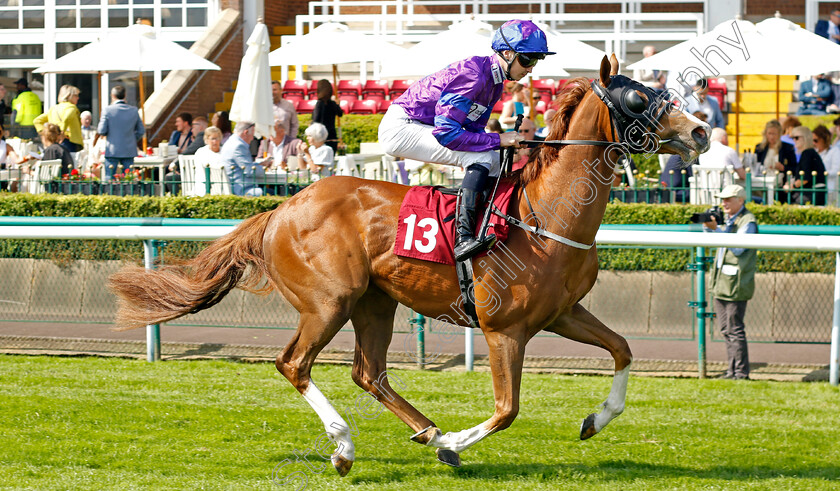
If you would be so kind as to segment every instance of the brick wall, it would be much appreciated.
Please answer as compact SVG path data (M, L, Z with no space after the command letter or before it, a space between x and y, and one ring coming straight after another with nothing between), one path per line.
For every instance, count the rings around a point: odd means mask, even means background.
M162 139L167 139L174 129L174 121L177 114L186 111L195 117L200 115L207 117L215 111L215 103L221 100L224 92L232 90L232 83L238 76L240 66L243 53L243 39L241 27L234 30L229 43L225 46L224 42L208 58L220 67L220 71L212 71L196 72L178 95L175 100L180 102L192 86L194 89L178 107L170 106L164 113L162 126L151 129L150 135L154 135L150 145L157 145Z
M274 26L287 26L294 25L295 15L303 15L308 13L308 5L311 0L265 0L265 21L270 30Z

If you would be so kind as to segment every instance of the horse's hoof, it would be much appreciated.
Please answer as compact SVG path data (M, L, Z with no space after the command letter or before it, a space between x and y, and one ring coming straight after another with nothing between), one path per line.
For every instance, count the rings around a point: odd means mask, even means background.
M597 434L597 431L594 424L596 415L595 413L592 413L584 420L581 426L580 437L581 440L585 440Z
M441 433L437 427L433 426L430 426L416 433L410 437L411 441L426 445L433 439L435 435Z
M348 460L339 455L334 455L331 460L336 470L341 477L346 476L349 472L353 464L353 460Z
M450 450L437 448L436 451L437 459L441 462L445 464L456 468L461 467L461 462L459 454Z

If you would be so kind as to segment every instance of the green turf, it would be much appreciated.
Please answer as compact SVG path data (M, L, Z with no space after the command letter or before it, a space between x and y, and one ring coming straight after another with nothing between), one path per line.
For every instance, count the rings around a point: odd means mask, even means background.
M348 476L340 479L330 466L319 474L299 463L283 468L282 477L297 471L308 480L308 489L413 490L607 489L612 490L692 489L840 489L840 393L827 384L647 378L631 377L626 411L599 435L585 442L578 441L579 423L608 394L611 378L586 376L524 375L520 414L512 427L462 453L463 467L457 470L435 462L432 450L408 441L411 431L387 410L370 420L360 417L353 403L361 391L351 382L347 366L317 366L312 376L337 409L353 411L360 435L355 438L357 460ZM246 364L222 361L171 361L156 363L122 359L0 356L0 489L296 489L291 483L280 488L271 482L273 468L314 446L324 428L295 390L268 364ZM490 416L493 407L489 373L397 371L406 388L400 392L447 432L473 427ZM314 453L309 456L313 465L323 465Z

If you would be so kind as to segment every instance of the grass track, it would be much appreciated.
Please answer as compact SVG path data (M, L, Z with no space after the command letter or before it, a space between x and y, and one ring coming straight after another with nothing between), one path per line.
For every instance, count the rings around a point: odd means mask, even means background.
M352 411L359 429L355 464L349 476L340 479L330 466L319 474L299 462L282 469L282 478L297 470L311 489L395 490L505 490L796 489L807 490L840 489L840 393L826 383L745 382L631 377L626 412L592 440L578 441L579 424L608 394L611 378L524 374L520 413L513 426L462 453L464 467L454 470L436 462L432 450L407 441L411 431L388 411L364 420L353 404L361 391L351 382L347 366L316 366L312 376L340 412ZM277 464L312 449L324 427L294 389L268 364L246 364L222 361L173 361L157 363L121 359L0 356L0 489L294 489L303 479L278 487L270 479ZM493 405L489 373L396 371L406 387L401 393L446 432L472 427L490 416ZM309 457L313 465L323 462L313 453Z

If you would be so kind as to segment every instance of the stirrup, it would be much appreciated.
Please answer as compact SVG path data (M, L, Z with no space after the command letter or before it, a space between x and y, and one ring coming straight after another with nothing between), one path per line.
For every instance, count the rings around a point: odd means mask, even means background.
M496 236L493 234L489 234L481 240L480 239L471 237L456 244L453 251L456 261L462 261L467 260L482 252L487 251L495 245L496 241Z

